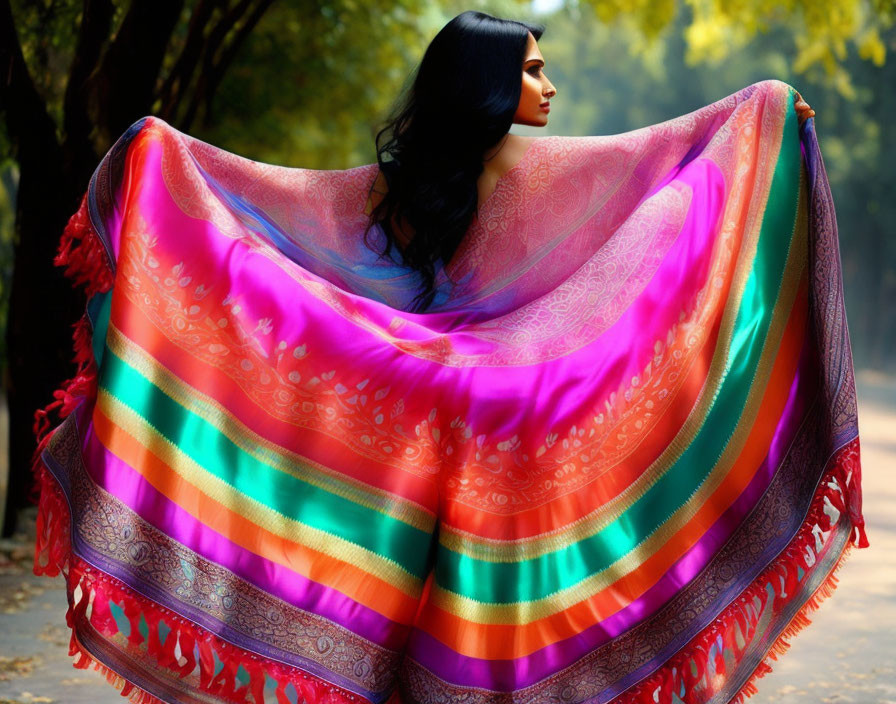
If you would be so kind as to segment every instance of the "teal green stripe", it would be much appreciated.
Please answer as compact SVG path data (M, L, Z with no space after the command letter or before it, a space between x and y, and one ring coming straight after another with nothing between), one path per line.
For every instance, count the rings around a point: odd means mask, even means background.
M112 294L113 288L108 291L94 294L87 303L88 315L93 326L92 341L93 353L98 370L102 367L103 356L110 315Z
M682 455L644 495L616 520L594 535L554 552L518 562L488 562L457 553L439 544L436 565L436 581L443 588L481 602L492 603L510 603L540 599L572 585L605 568L628 553L655 531L694 493L716 465L739 422L751 387L773 315L794 230L799 193L800 150L795 109L790 99L779 153L753 264L736 317L722 384L704 423L694 440Z
M426 557L430 547L430 534L394 518L324 490L276 469L245 452L211 423L182 406L106 346L100 386L139 415L157 432L176 446L205 470L232 486L238 493L247 495L278 513L356 544L397 563L411 574L421 578L425 576Z

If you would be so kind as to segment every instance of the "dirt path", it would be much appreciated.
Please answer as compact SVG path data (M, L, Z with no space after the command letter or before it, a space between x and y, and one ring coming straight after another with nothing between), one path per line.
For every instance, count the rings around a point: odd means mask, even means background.
M862 442L864 505L870 549L853 551L839 574L839 585L834 595L812 616L813 624L795 637L790 650L758 684L759 693L748 700L752 704L896 704L896 494L896 378L865 373L859 374L860 435ZM31 548L26 538L0 543L0 704L122 704L126 701L94 670L75 670L67 653L69 632L64 620L66 603L61 580L34 576L30 570Z

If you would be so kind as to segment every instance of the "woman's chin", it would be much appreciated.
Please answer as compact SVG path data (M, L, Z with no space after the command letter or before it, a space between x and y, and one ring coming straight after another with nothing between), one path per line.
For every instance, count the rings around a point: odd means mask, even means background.
M520 121L520 124L524 124L530 126L536 127L543 126L547 125L548 121L548 114L542 111L540 115L533 116L529 118L524 121Z

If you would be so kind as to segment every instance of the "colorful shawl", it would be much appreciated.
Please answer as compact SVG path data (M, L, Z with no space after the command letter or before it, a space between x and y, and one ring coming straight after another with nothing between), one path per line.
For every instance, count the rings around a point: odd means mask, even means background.
M456 256L439 270L435 303L424 313L406 313L420 280L398 257L380 258L361 241L376 163L338 171L289 168L251 161L183 134L154 116L136 121L104 158L63 235L57 262L90 299L74 334L78 372L36 416L35 472L41 488L35 572L66 575L75 667L95 666L135 702L395 702L416 703L741 702L836 583L835 571L852 545L865 548L854 376L843 299L835 214L812 119L799 126L790 85L765 80L685 116L616 136L539 136L482 205Z

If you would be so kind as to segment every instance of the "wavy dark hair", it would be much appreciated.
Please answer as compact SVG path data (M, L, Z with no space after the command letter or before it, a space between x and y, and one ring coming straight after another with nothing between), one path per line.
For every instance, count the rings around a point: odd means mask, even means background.
M480 11L464 11L446 24L431 41L419 65L409 78L410 87L397 99L383 127L376 135L377 161L387 185L387 193L371 212L364 234L365 245L376 251L367 238L371 228L379 222L387 239L381 257L388 256L394 246L400 251L405 263L422 274L423 287L412 303L414 313L425 310L434 299L434 265L439 259L447 265L470 226L478 204L477 180L483 170L483 155L508 133L521 96L522 66L530 31L537 41L545 30L543 25L497 18ZM411 226L414 236L402 251L393 229L394 222ZM374 182L367 196L373 194Z

